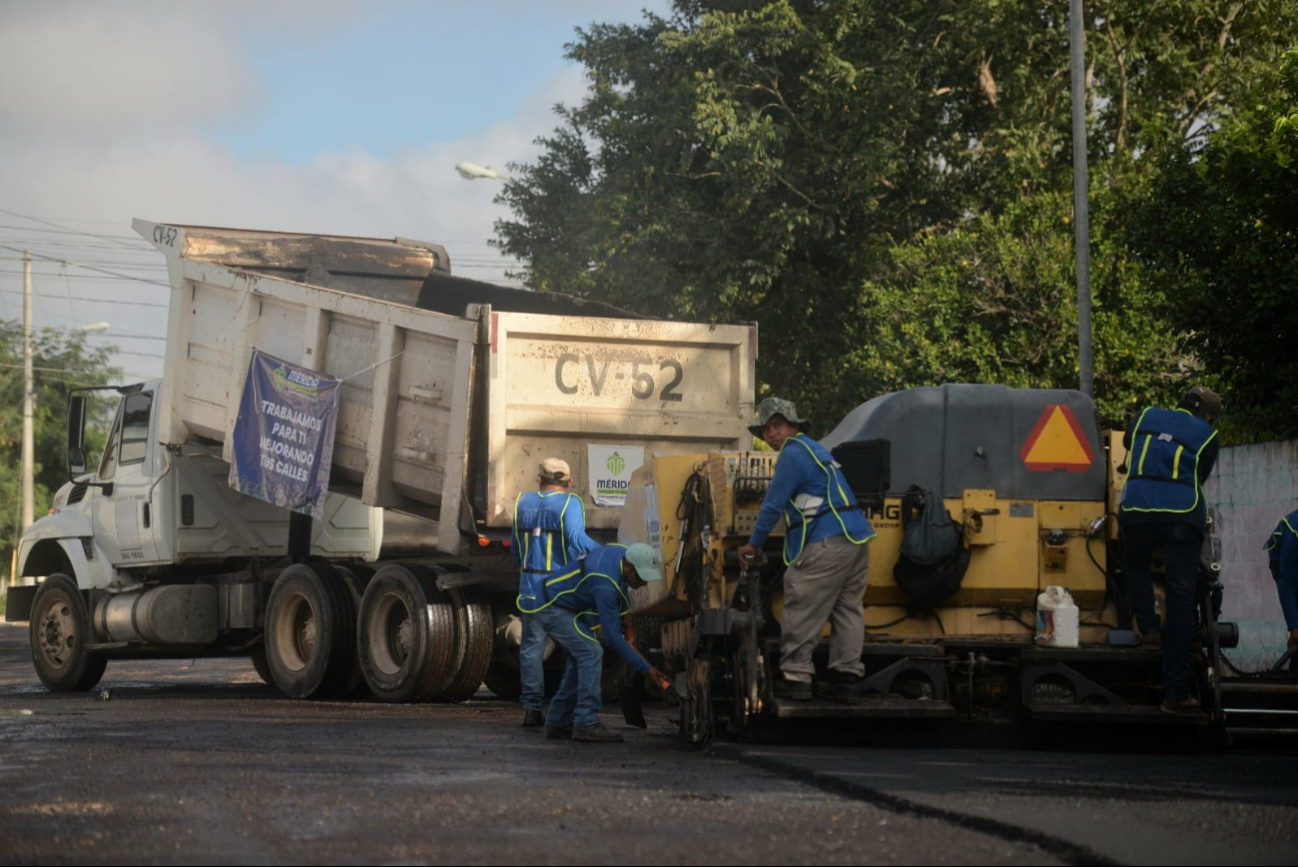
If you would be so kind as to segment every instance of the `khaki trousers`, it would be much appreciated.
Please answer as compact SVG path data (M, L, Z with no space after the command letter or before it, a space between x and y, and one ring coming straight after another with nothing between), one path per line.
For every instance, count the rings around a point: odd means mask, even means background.
M863 597L867 584L868 544L854 544L840 534L810 543L783 575L784 605L781 621L781 670L788 681L811 682L815 672L812 655L826 620L831 626L829 666L831 670L850 673L860 678L864 673L861 657L864 636Z

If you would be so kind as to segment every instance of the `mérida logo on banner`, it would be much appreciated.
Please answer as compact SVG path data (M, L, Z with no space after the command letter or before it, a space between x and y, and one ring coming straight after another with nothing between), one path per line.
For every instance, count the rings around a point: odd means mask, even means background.
M229 485L242 493L315 518L323 518L328 489L338 407L339 381L254 350L250 362L234 432Z

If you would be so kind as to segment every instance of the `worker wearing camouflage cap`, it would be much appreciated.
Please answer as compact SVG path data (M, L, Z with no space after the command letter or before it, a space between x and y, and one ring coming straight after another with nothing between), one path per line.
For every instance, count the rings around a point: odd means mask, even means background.
M602 546L586 555L577 574L570 575L551 585L552 603L534 615L542 630L569 653L561 685L551 700L543 730L547 739L569 738L581 742L622 742L622 735L604 727L600 721L603 643L614 649L633 670L650 675L655 682L665 683L667 679L647 662L621 634L621 617L629 612L628 590L643 587L650 581L662 581L662 563L660 554L650 545L639 543L628 546L617 544Z
M583 502L579 496L570 492L571 474L567 461L551 456L540 463L537 479L538 491L519 493L514 512L511 551L520 570L520 590L516 605L521 613L522 631L519 654L523 727L540 728L543 724L544 675L543 664L545 637L534 615L553 601L551 586L568 575L578 573L582 557L600 546L585 533Z
M758 423L749 429L780 454L752 535L738 553L745 560L758 552L782 517L785 523L784 553L784 606L781 619L780 662L781 677L774 683L775 696L796 701L810 700L813 694L850 704L859 702L859 683L864 671L861 658L864 637L863 598L867 583L868 543L875 535L840 468L826 448L800 431L805 422L791 401L769 397L760 403ZM829 679L813 683L815 671L812 655L826 620L831 624Z
M1191 656L1199 560L1207 524L1207 506L1201 489L1214 467L1219 443L1214 425L1221 410L1221 397L1199 385L1187 391L1176 409L1148 407L1141 411L1124 432L1123 445L1128 449L1126 481L1119 510L1119 523L1123 533L1123 565L1135 617L1144 647L1162 650L1163 711L1167 713L1197 713L1201 705L1191 694ZM1155 550L1161 548L1164 567L1166 616L1162 630L1156 613L1151 563Z

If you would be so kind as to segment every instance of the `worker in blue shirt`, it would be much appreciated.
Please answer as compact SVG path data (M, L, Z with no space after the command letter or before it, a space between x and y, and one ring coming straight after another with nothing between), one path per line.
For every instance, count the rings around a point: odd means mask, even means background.
M738 550L745 562L759 551L782 516L785 522L784 554L784 605L781 618L780 663L781 676L773 685L775 696L799 701L812 699L813 694L848 704L859 703L859 684L865 670L861 659L864 636L863 599L867 581L868 543L875 535L835 460L821 444L799 432L806 420L798 416L794 403L777 398L765 398L759 408L759 423L749 428L780 454L749 542ZM815 682L812 655L827 619L831 625L829 679Z
M551 585L552 603L534 615L543 630L570 654L559 689L552 698L545 723L544 736L551 739L570 737L577 742L622 742L622 735L604 727L599 719L603 649L600 640L616 651L635 671L649 674L655 682L664 683L665 677L648 663L621 634L621 617L629 611L628 588L640 588L650 581L662 581L662 557L648 544L639 543L628 546L614 544L599 547L585 556L579 572Z
M1189 388L1176 409L1147 407L1130 423L1123 437L1128 475L1117 517L1123 534L1123 565L1134 613L1144 647L1162 650L1163 713L1198 713L1200 701L1191 695L1191 657L1199 563L1207 522L1207 506L1201 489L1214 467L1219 445L1214 425L1221 410L1221 398L1205 386ZM1156 610L1151 563L1155 550L1161 548L1164 569L1166 619L1161 630Z
M1298 654L1298 509L1283 517L1263 549L1268 553L1270 571L1276 582L1281 607L1288 632L1287 651Z
M518 608L521 613L522 633L519 658L524 727L541 727L543 723L544 675L543 664L545 637L534 615L551 602L549 586L580 570L579 559L599 546L585 532L583 503L580 497L569 492L572 474L566 460L550 457L541 462L537 479L539 491L520 493L515 505L511 551L520 570Z

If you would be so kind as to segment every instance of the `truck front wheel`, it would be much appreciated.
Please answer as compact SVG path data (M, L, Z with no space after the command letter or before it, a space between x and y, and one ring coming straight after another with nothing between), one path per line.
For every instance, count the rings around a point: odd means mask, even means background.
M269 669L276 686L288 697L301 699L332 698L345 688L350 671L355 642L354 609L347 584L333 568L322 562L290 565L276 580L267 603L264 645Z
M35 669L42 683L52 691L87 691L99 682L106 668L106 656L88 651L92 638L88 609L74 580L65 574L54 573L43 582L34 597L30 618L29 639Z

